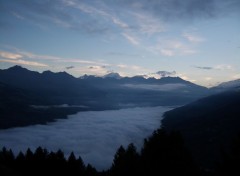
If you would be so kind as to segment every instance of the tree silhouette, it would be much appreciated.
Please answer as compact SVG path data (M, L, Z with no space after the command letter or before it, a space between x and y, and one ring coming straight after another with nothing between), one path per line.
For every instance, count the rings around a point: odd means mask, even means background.
M129 144L127 149L125 150L122 145L117 151L115 155L111 169L111 174L114 175L118 176L119 175L136 175L139 168L138 169L139 160L139 156L136 150L136 148L132 143L130 144Z
M200 173L187 149L185 148L183 140L180 134L176 132L167 133L165 130L156 130L150 137L144 140L144 145L139 155L136 148L131 142L126 149L122 146L120 146L115 155L111 168L105 172L98 172L94 167L89 164L85 166L80 156L78 160L72 151L67 160L65 159L64 154L61 150L54 152L49 152L45 149L38 147L34 153L28 148L25 154L20 152L15 159L12 151L4 148L0 151L0 173L4 173L6 175L13 175L17 173L16 175L68 175L73 176L77 175L88 176L105 176L140 175L158 175L169 176L174 175L193 176L198 176ZM228 169L233 169L236 173L239 165L235 164L240 162L240 140L236 142L232 155L228 157L229 159L224 162L224 167L221 169L227 173L231 173ZM223 174L220 176L224 176L227 174Z
M191 156L188 152L183 144L183 141L180 134L175 132L168 134L163 130L154 131L153 135L144 141L144 146L141 152L141 166L142 172L146 175L163 175L167 176L174 175L182 175L184 176L197 175L199 172L198 168L195 165Z
M97 176L98 174L97 170L90 164L88 164L86 168L85 173L84 175L87 176Z
M223 160L218 166L217 171L217 175L222 176L239 176L240 174L240 134L239 134L234 141L232 147L231 151L227 153L228 152L224 152L223 159Z

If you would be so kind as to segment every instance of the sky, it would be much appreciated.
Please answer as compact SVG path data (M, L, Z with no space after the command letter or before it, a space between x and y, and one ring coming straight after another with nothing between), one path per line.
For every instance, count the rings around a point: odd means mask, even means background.
M172 76L178 76L186 80L208 87L216 85L221 82L240 79L240 0L128 0L12 0L0 0L0 69L5 69L15 65L21 65L26 68L41 72L47 70L55 72L65 71L77 77L88 74L101 76L111 72L117 72L123 76L129 76L142 75L159 78L164 72Z
M0 130L0 148L4 147L11 148L16 156L20 150L25 153L26 149L30 147L33 152L37 147L41 146L55 152L60 149L66 154L66 158L73 151L76 156L81 156L85 164L89 163L99 170L103 170L109 169L113 161L114 156L118 148L122 145L126 148L130 143L134 143L139 152L142 147L144 139L151 135L153 131L159 128L163 113L172 109L167 107L146 107L142 108L133 108L117 110L80 112L74 115L70 115L68 119L63 119L47 125L38 125Z

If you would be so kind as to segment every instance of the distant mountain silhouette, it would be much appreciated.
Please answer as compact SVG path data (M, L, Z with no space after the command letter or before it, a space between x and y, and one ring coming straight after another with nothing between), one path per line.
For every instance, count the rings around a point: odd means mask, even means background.
M210 96L199 100L192 103L176 109L169 111L165 113L165 117L162 121L162 127L170 131L172 130L176 130L180 131L183 135L189 148L190 148L197 159L204 167L213 167L213 163L215 163L220 160L222 149L230 150L230 145L232 144L233 138L237 136L240 131L239 127L240 125L240 88L235 88L235 89Z
M15 66L8 69L0 70L0 83L5 86L0 87L0 91L5 92L5 98L1 100L0 107L6 107L6 104L17 104L26 106L18 111L19 116L29 116L34 112L33 114L38 113L33 108L38 106L30 106L33 105L41 105L41 106L66 104L71 105L79 105L83 107L88 107L88 110L96 110L117 109L128 106L177 106L191 102L209 94L209 90L206 88L184 80L178 77L165 77L160 79L150 78L146 79L142 76L126 77L122 77L117 73L111 73L103 77L99 77L90 75L85 75L79 78L76 78L65 72L54 73L50 71L45 71L42 73L31 71L19 66ZM12 96L18 92L22 92L17 95L16 101ZM65 115L69 111L65 109ZM8 114L5 110L5 118ZM18 115L15 112L14 118ZM70 113L77 112L71 110ZM86 110L80 108L77 110ZM14 107L11 111L15 111ZM15 88L19 91L14 91ZM39 110L38 108L39 113L43 113Z
M217 92L221 92L237 88L240 88L240 79L235 79L237 80L227 81L229 82L224 82L222 83L217 86L211 88L212 91Z
M5 70L0 70L0 82L12 86L34 93L42 98L46 100L45 104L82 104L90 107L94 101L99 103L94 105L105 103L107 107L108 102L111 102L108 104L133 103L137 105L145 104L154 105L181 105L192 101L207 94L209 89L184 80L178 77L166 77L159 79L152 78L146 79L142 76L128 77L122 77L117 73L111 73L103 77L89 76L85 75L79 79L72 76L65 72L54 73L50 71L45 71L41 73L28 70L19 66L15 66ZM37 100L35 104L39 104Z

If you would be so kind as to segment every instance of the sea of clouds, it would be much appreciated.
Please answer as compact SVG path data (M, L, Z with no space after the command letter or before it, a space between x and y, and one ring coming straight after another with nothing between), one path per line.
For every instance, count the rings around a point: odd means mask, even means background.
M131 108L118 110L94 111L80 112L74 115L70 115L68 119L62 119L46 125L37 125L25 127L13 128L5 130L0 130L0 147L4 146L13 150L17 154L20 150L25 152L28 147L35 150L39 145L52 151L56 151L59 149L63 150L67 157L72 150L76 156L81 156L85 164L90 163L99 170L107 169L111 166L115 152L121 144L126 147L129 143L134 143L140 151L143 143L143 139L152 134L153 130L159 128L163 113L172 108L166 107L145 107L143 108Z

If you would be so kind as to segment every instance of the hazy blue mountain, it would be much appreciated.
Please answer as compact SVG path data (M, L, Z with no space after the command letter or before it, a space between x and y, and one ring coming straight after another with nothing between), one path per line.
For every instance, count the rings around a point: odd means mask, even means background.
M120 75L116 73L100 77L89 75L85 75L79 78L76 78L65 72L54 73L50 71L45 71L41 73L28 70L19 66L15 66L8 69L0 70L0 82L2 85L0 89L6 97L0 99L1 107L6 107L10 104L14 104L18 103L23 108L13 108L9 111L4 111L4 118L11 114L12 114L13 119L19 116L25 116L29 119L31 115L38 116L43 116L43 109L36 109L37 106L41 107L50 106L54 111L56 115L52 115L55 117L60 114L60 111L64 111L65 114L76 112L76 110L87 110L85 109L79 107L87 107L88 110L94 110L118 109L123 107L144 106L178 106L191 102L209 94L209 90L206 88L184 80L178 77L165 77L160 79L150 78L146 79L142 76L126 77L120 77ZM53 108L62 104L66 104L63 109L59 108ZM76 107L69 111L68 105ZM15 111L14 115L10 111ZM50 114L53 112L45 112L46 113ZM15 99L13 95L17 94Z
M160 79L150 78L146 79L142 76L126 77L122 77L117 73L111 73L103 77L89 76L86 75L79 78L74 77L65 72L54 73L50 71L47 71L40 73L28 70L19 66L15 66L5 70L0 70L0 82L26 90L35 94L46 100L45 104L82 104L88 106L92 105L96 106L100 105L105 107L112 106L117 106L120 104L134 104L142 106L147 105L178 105L185 104L208 94L208 89L184 80L178 77L165 77ZM39 104L37 99L35 104Z
M183 135L186 141L189 148L190 148L197 159L203 166L213 167L213 163L215 163L220 160L221 153L223 149L229 150L231 144L233 140L237 135L240 131L239 127L240 125L240 89L238 88L233 89L233 90L220 93L201 99L192 103L176 109L169 111L165 113L165 117L162 121L162 126L168 130L179 130Z
M211 91L217 92L221 92L233 89L238 88L240 87L240 79L235 80L226 82L224 82L222 83L217 86L211 88Z

